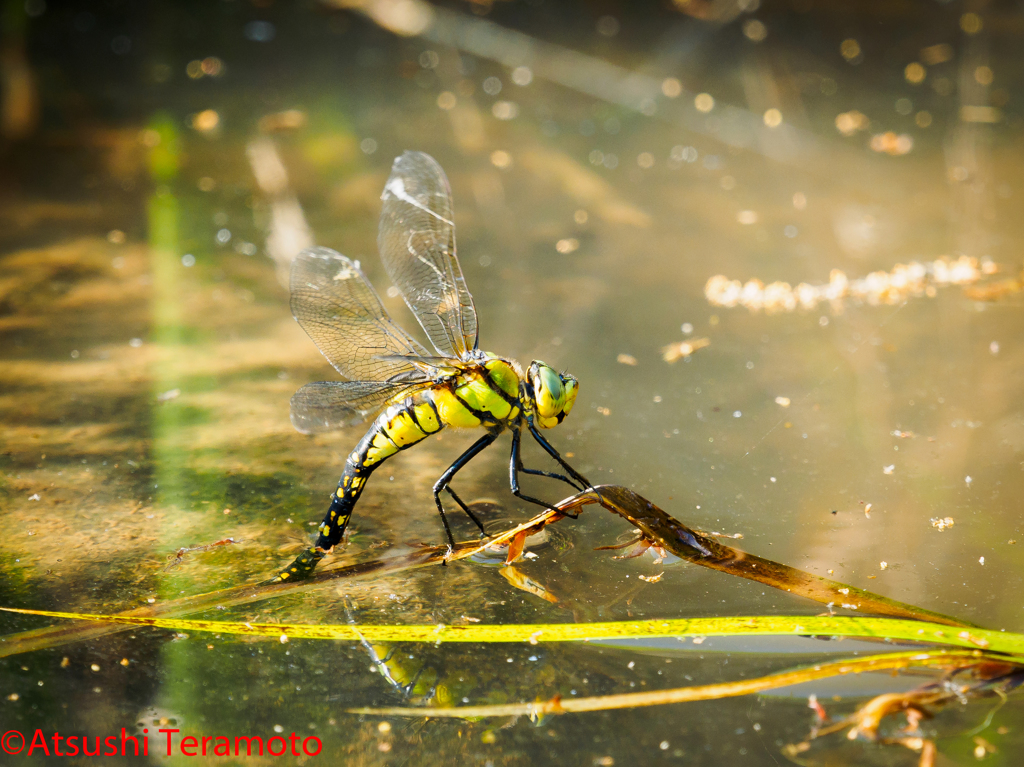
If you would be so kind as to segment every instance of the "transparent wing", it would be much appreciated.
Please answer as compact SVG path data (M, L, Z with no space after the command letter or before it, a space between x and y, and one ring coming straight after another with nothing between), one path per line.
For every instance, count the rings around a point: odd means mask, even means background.
M317 382L308 384L299 389L291 399L291 422L298 431L308 434L330 431L361 422L379 410L388 400L406 391L416 388L420 384L381 382L348 381L344 382Z
M457 258L450 188L446 176L438 163L429 155L418 152L405 152L394 163L382 196L383 203L378 238L380 254L388 274L399 289L438 353L443 356L463 359L467 351L476 349L478 333L476 311Z
M390 318L372 287L354 262L333 250L320 247L303 251L293 261L291 269L291 308L295 318L334 368L343 376L353 381L370 382L393 381L399 378L413 376L416 380L423 377L406 356L418 358L428 356L428 352Z

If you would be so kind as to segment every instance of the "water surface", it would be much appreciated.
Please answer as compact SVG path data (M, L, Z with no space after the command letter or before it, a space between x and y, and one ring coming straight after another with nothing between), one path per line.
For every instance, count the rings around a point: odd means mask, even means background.
M0 243L0 493L7 532L0 544L0 605L105 613L267 577L310 539L359 429L307 438L290 427L287 401L295 388L334 373L290 316L281 260L303 237L357 258L400 323L415 326L375 256L379 196L394 156L409 148L435 155L452 180L461 261L481 319L481 347L525 361L541 359L581 379L579 403L550 439L592 481L628 485L694 528L742 534L741 549L991 628L1021 631L1023 415L1020 405L1021 297L981 303L954 286L891 304L856 301L772 314L709 305L702 292L710 276L824 284L834 268L854 278L913 260L965 255L998 264L1001 280L1018 272L1022 181L1019 13L954 3L840 11L811 4L737 12L715 3L643 8L540 3L452 4L422 36L401 37L360 12L229 1L215 6L26 6L24 41L41 102L32 132L4 143ZM415 704L385 683L359 644L250 640L143 630L0 661L0 710L8 727L104 736L162 720L196 735L317 735L326 758L354 763L781 764L781 745L805 739L813 721L808 692L513 722L381 720L345 714L349 706ZM467 562L330 587L208 615L214 619L322 623L527 623L750 614L819 614L822 606L692 566L592 551L628 531L613 516L590 509L520 569L560 599L557 605L515 588L493 568ZM741 679L832 656L836 649L751 641L693 646L402 646L407 667L436 673L458 704L606 694ZM362 496L342 560L356 561L443 539L429 488L474 436L449 432L387 462ZM497 530L534 512L508 494L505 440L457 476L462 497L494 500L487 524ZM968 760L988 703L946 711L930 725L946 757ZM915 764L913 753L836 740L806 763ZM1020 700L1010 699L983 735L1000 749L985 760L1009 765L1020 752ZM892 680L822 683L816 693L843 715ZM289 183L261 189L250 162L255 141L271 142ZM672 365L661 359L664 345L706 337L711 345ZM176 550L233 537L237 543L192 553L168 570ZM47 624L19 615L1 619L4 634ZM858 111L864 127L842 135L836 117ZM540 480L529 487L555 501L565 492ZM474 528L453 514L462 537ZM523 48L531 39L562 48Z

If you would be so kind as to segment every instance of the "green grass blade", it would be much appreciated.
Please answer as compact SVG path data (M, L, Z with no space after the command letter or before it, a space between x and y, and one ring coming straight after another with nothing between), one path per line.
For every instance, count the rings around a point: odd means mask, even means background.
M1024 657L1024 634L978 629L963 629L930 622L860 616L765 616L664 619L579 624L473 625L345 625L270 624L76 613L0 608L5 611L55 618L156 627L178 631L295 638L382 642L476 643L555 642L666 637L726 637L768 635L817 635L917 641L928 644L985 650Z

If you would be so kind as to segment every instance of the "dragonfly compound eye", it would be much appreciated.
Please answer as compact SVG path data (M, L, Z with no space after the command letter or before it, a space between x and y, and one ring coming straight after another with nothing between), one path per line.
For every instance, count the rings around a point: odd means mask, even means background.
M543 362L535 361L530 367L529 376L533 387L536 406L536 423L542 428L552 428L562 421L572 408L578 391L578 382L573 376L561 374Z
M561 376L565 394L564 404L562 410L562 417L568 415L574 404L578 393L579 387L578 381L573 375L564 374Z

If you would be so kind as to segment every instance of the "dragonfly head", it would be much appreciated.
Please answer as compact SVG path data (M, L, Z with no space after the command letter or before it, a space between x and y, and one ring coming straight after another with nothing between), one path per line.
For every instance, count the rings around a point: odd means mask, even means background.
M540 428L551 428L562 422L572 409L578 392L578 381L574 376L567 374L560 374L553 368L541 361L532 361L527 374L528 383L532 389L535 421Z

